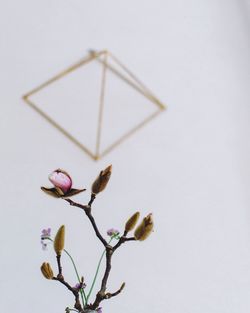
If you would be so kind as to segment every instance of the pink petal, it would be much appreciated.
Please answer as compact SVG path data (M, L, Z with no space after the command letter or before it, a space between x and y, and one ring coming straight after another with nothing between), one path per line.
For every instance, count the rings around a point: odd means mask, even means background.
M57 170L53 172L49 175L49 179L54 186L59 188L65 193L67 193L71 188L72 184L72 180L70 176L65 172L61 170L57 169L59 170Z

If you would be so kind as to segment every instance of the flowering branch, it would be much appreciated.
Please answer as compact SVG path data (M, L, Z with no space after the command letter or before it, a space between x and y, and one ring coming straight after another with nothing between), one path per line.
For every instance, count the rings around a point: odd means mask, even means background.
M70 199L63 199L66 201L72 206L78 207L82 209L83 209L90 221L96 234L96 235L103 244L105 246L106 254L106 267L99 292L97 293L96 298L93 304L88 306L91 309L97 309L99 306L101 301L105 299L108 299L119 294L122 290L123 288L120 290L116 292L111 294L112 293L105 294L107 282L111 269L111 261L113 253L121 244L127 241L134 240L136 239L134 237L130 238L127 238L123 235L119 240L117 244L113 247L109 245L107 241L103 238L97 226L94 218L91 212L91 206L89 205L83 205L75 202ZM93 197L90 198L93 199Z
M57 198L62 198L72 206L80 208L84 211L92 226L97 237L101 242L105 248L104 252L102 254L88 295L85 294L83 289L85 285L82 278L80 282L74 287L65 281L62 270L61 259L61 255L62 251L65 251L64 246L65 227L61 226L58 231L54 240L54 249L56 253L58 271L58 275L55 277L49 263L43 263L41 270L45 278L58 281L65 286L72 292L75 298L75 303L74 308L80 313L86 313L92 310L97 313L101 313L100 303L105 299L109 299L121 293L126 284L124 282L119 289L113 293L107 292L107 283L110 275L112 264L112 257L115 251L123 244L130 241L143 241L149 236L153 229L152 213L144 218L139 226L135 229L134 236L127 238L127 234L134 229L138 221L140 213L137 212L129 218L125 225L125 228L122 236L119 236L119 231L112 229L108 230L108 235L112 237L109 242L105 240L100 231L92 214L92 205L97 195L104 190L110 178L112 166L108 166L105 170L101 171L99 175L92 185L92 190L91 197L88 204L82 204L75 202L68 197L70 197L85 190L86 189L72 189L72 179L66 172L59 169L53 172L49 177L50 180L54 186L53 188L40 187L44 192ZM102 279L100 288L96 295L95 299L93 303L88 304L88 300L90 296L95 283L102 259L105 255L106 260L105 270ZM46 230L43 230L42 241L43 248L46 248L46 244L43 243L43 239L47 239L50 235L50 229ZM113 238L117 238L118 242L113 247L110 243ZM79 292L81 292L82 299L82 304L80 303ZM66 308L66 313L73 309ZM77 270L75 269L79 279Z
M59 281L62 284L67 287L67 289L71 291L73 294L75 298L75 303L74 307L79 311L77 312L84 312L81 304L79 298L79 288L75 288L71 286L68 282L66 282L62 274L62 269L59 256L58 258L57 256L58 264L58 275L55 277L52 269L49 263L45 263L45 262L42 264L41 269L42 273L46 279ZM80 288L82 288L83 284L83 280L82 278L81 284Z
M125 229L123 236L121 236L117 244L113 247L109 245L107 241L103 238L97 226L94 218L91 212L91 205L84 205L77 203L70 199L63 199L66 201L72 206L78 207L82 209L83 209L90 221L93 227L97 237L98 237L105 247L106 253L106 266L100 289L96 296L96 298L93 304L88 307L91 309L97 309L99 306L102 300L107 299L108 299L117 295L121 292L125 285L116 292L114 293L106 293L107 283L110 274L111 268L111 262L113 253L124 243L128 241L132 241L136 240L135 237L131 237L127 238L126 235L127 235L127 231ZM89 203L93 204L93 192Z

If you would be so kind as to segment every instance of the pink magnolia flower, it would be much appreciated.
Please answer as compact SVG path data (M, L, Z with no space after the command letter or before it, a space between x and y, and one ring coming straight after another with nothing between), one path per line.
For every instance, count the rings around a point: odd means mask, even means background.
M63 192L65 194L71 189L72 185L72 180L69 174L66 173L66 172L59 169L58 169L54 171L49 175L49 179L54 186L60 188Z
M86 190L87 189L76 189L72 188L72 180L70 176L67 172L60 169L58 169L54 171L49 175L49 178L50 182L55 186L53 188L41 187L42 190L46 193L54 197L59 198L67 198L75 195Z

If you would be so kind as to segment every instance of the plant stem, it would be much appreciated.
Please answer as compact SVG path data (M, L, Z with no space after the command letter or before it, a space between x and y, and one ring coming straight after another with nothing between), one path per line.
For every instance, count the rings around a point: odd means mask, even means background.
M98 263L94 278L92 283L91 287L87 296L87 298L86 302L88 303L88 301L93 290L94 286L96 282L97 276L99 272L100 266L106 251L106 250L105 248L102 254ZM108 243L109 245L113 239L113 238L112 236Z
M64 251L69 257L73 265L79 284L81 281L81 280L78 272L74 261L72 257L66 249L64 249ZM83 288L81 288L80 291L81 296L83 304L83 308L86 303L87 305L87 300L85 292Z
M111 293L106 293L106 287L108 279L110 274L111 268L111 261L113 253L124 243L128 241L132 241L137 240L133 237L127 238L127 233L125 230L123 236L119 237L116 245L112 247L108 243L101 234L93 216L91 212L92 208L91 208L95 197L92 195L88 205L84 205L79 203L77 203L68 198L64 199L66 201L72 206L78 207L84 211L92 225L93 228L98 239L101 241L105 248L105 252L101 256L100 265L105 253L106 255L106 266L105 271L103 276L100 290L97 292L95 300L92 304L86 304L87 309L96 310L104 299L108 299L119 294L124 287L124 283L121 287L117 292ZM92 291L95 281L97 275L96 273L93 284L91 286L91 291ZM98 273L100 266L98 262L97 272ZM87 297L87 303L90 296L90 292Z
M69 252L65 249L62 250L67 254L71 261L73 266L79 283L81 283L81 280L77 269L74 261L72 257ZM87 299L84 289L80 289L80 291L83 307L84 307L86 303L87 305ZM49 237L44 238L48 240L49 240L53 242L55 242Z

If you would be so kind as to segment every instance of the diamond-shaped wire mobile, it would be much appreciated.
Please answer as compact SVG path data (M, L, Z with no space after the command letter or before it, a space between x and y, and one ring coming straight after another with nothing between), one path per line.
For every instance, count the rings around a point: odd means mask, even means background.
M104 50L99 52L91 51L88 56L53 77L32 90L23 96L23 100L48 121L53 126L92 158L98 160L116 147L126 139L154 118L166 108L146 86L125 66L113 55L108 50ZM84 144L77 139L66 129L35 104L31 97L57 81L68 75L77 69L93 61L96 61L100 63L102 67L101 84L98 119L96 142L95 151L92 151ZM155 111L138 123L103 150L101 152L100 148L102 136L103 116L105 105L104 106L105 98L105 87L107 71L111 71L115 75L132 88L150 101L155 105Z

